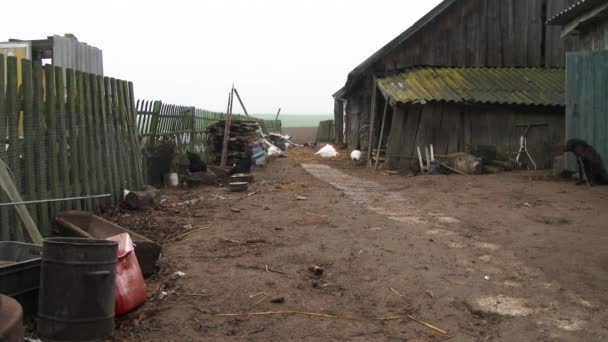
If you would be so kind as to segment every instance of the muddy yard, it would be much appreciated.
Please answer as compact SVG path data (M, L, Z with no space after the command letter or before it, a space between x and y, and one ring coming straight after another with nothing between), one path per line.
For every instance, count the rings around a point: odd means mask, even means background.
M107 217L165 244L158 274L147 282L150 297L144 307L118 320L115 341L403 341L606 341L608 337L608 288L608 188L587 189L548 177L545 173L515 172L489 176L450 176L410 177L371 172L364 168L354 168L346 161L320 162L312 158L275 159L266 169L257 171L257 180L248 193L233 194L217 188L165 191L162 209L144 213L122 212L106 213ZM319 265L324 271L316 275L307 269L312 265Z

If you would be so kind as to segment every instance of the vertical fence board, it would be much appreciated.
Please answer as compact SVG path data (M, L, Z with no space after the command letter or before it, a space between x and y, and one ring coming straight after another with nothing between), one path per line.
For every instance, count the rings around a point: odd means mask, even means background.
M82 189L83 195L87 195L91 194L91 179L89 159L87 155L89 153L88 146L88 142L86 116L87 107L86 100L86 91L84 81L84 76L82 72L76 71L75 77L76 75L78 102L78 142L80 146L79 149L79 159L81 164L80 173L80 177L82 184ZM90 201L86 200L82 200L84 210L90 210L92 209Z
M105 193L113 193L113 186L114 182L111 158L111 152L109 142L109 133L106 115L106 96L103 76L95 76L94 82L97 86L99 94L99 113L98 111L99 147L100 151L98 151L103 161L101 166L104 174L103 185L102 191ZM112 198L105 198L103 202L107 205L112 204Z
M56 101L58 142L59 144L58 152L59 170L61 196L67 197L72 196L72 189L70 185L70 179L69 160L66 121L67 121L65 95L66 97L64 73L63 68L55 67L55 77ZM71 207L71 203L62 202L61 201L57 207L62 211Z
M126 173L124 162L125 158L125 153L121 123L120 112L120 105L118 99L117 80L111 77L110 81L112 101L113 103L113 120L115 131L115 138L117 157L117 163L119 175L120 185L120 189L124 189L127 185L126 180L126 175L129 173Z
M44 66L45 82L45 117L47 130L46 141L48 150L46 158L48 162L50 174L49 180L49 189L48 198L61 198L61 191L59 173L58 137L59 133L57 127L56 99L55 88L55 71L53 66L49 64ZM60 204L51 202L49 206L51 218L57 211L56 207Z
M90 139L93 145L91 150L93 155L93 167L95 171L95 179L93 180L95 184L95 191L94 195L101 195L104 190L104 184L106 180L106 174L103 167L103 152L100 135L104 133L101 131L100 108L102 99L100 91L96 80L96 76L92 74L87 74L90 91L91 100L91 105L88 116L90 120ZM98 206L106 200L103 197L95 201L96 206Z
M79 159L81 146L79 143L78 111L77 106L77 101L78 97L76 77L73 70L67 68L66 73L67 113L66 111L67 123L67 127L69 139L69 154L70 176L71 194L76 197L82 195L80 172L80 164ZM78 210L82 208L81 202L80 200L76 200L71 203L70 207Z
M120 200L123 188L121 184L121 181L119 169L119 149L117 143L117 139L115 124L115 108L112 91L111 80L109 77L104 77L105 98L106 102L105 110L107 127L109 134L107 134L107 142L109 147L112 152L111 158L112 174L113 183L112 184L113 194L114 194L113 198L116 203Z
M85 123L86 141L85 145L87 150L86 156L89 162L89 172L90 176L89 180L90 186L90 191L87 195L99 195L99 175L95 147L94 138L94 126L93 115L94 109L92 96L93 96L89 74L82 74L83 78L85 97L85 110L83 114L83 118ZM89 201L90 205L93 210L97 208L99 204L99 199L90 199Z
M5 105L7 117L8 145L9 145L8 154L8 165L13 175L13 179L16 189L20 191L22 187L22 181L21 162L20 157L22 153L22 146L19 134L20 113L18 107L18 62L15 57L9 57L7 62L6 104ZM23 238L22 229L15 229L13 226L11 239L16 240L20 240ZM10 207L15 219L14 224L19 227L22 227L21 220L17 219L15 210Z
M35 163L35 137L32 133L34 132L33 115L34 99L33 94L32 71L32 62L28 60L22 60L22 78L23 100L22 106L23 114L23 127L24 137L23 141L24 145L23 153L24 161L24 186L22 190L28 200L35 200L37 196L35 184L36 180L37 169ZM37 225L39 222L35 214L38 207L34 204L26 206Z
M0 134L3 134L0 137L0 159L5 163L7 162L6 145L6 128L7 130L6 122L7 118L5 105L6 105L5 89L6 89L4 76L5 74L5 59L4 55L0 54L0 75L3 75L0 78ZM11 226L9 220L10 207L0 207L0 240L10 240L10 232ZM0 201L4 202L9 200L3 191L0 190Z
M48 129L44 119L44 98L43 71L41 62L33 62L33 113L32 117L33 131L31 135L34 140L34 148L36 152L34 159L36 171L36 185L37 199L43 199L48 198L48 180L49 176L48 153L48 146L46 142L46 138ZM37 205L38 209L37 213L38 217L37 221L39 230L44 237L50 234L49 203L41 203ZM42 147L46 147L45 151Z

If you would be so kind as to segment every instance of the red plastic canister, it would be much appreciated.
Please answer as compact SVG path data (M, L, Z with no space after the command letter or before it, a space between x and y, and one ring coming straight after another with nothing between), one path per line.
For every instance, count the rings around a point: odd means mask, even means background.
M118 242L118 259L116 272L115 295L115 312L117 316L131 311L144 304L147 298L147 291L143 277L135 252L134 245L129 235L125 233L107 239Z

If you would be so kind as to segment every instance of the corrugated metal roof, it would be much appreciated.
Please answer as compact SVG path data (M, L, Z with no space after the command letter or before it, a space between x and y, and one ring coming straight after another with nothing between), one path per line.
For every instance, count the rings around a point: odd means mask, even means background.
M393 102L410 103L423 103L435 101L461 103L459 102L498 104L560 106L565 106L565 69L523 68L458 68L424 67L411 69L400 74L378 80L378 86L385 97L390 97Z
M606 4L606 0L582 0L577 2L560 12L556 14L547 21L547 24L552 25L563 25L567 24L577 17L586 12L594 8L599 5Z

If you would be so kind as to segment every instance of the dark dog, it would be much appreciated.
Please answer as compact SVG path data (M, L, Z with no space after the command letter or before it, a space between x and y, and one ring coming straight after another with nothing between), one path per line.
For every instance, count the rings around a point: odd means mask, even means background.
M186 155L190 163L189 168L190 172L193 173L203 172L207 172L207 166L206 164L199 155L190 152L186 152Z
M579 178L578 185L583 184L588 181L590 185L599 185L608 184L608 175L602 161L600 154L590 145L585 141L578 139L570 139L567 143L565 150L565 152L569 152L574 153L577 159L579 174Z

